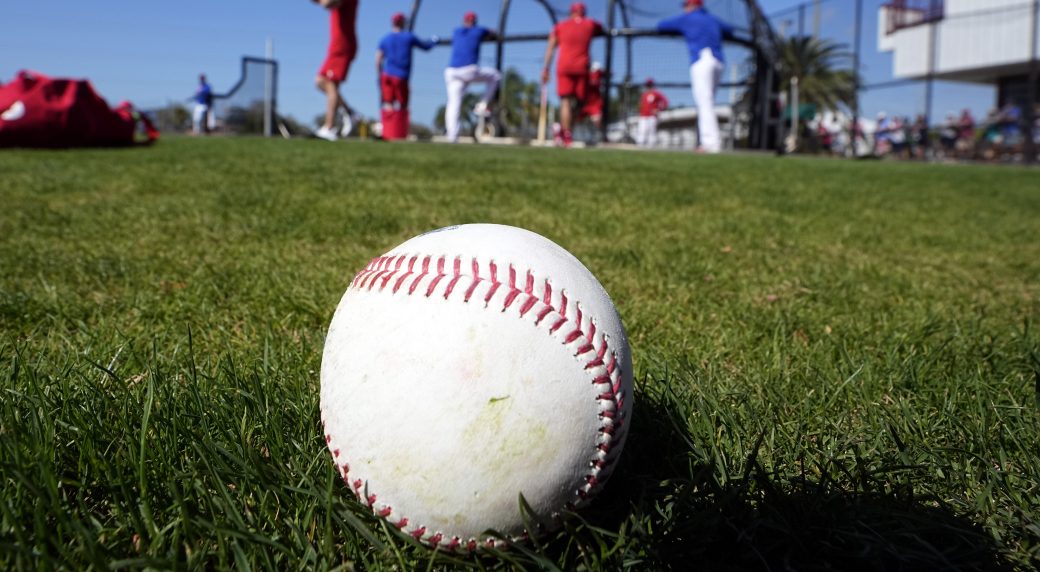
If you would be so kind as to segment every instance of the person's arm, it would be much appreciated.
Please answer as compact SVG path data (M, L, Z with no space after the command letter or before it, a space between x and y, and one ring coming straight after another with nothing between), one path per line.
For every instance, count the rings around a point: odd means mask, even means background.
M428 51L436 45L439 41L439 37L435 35L427 40L422 39L412 34L412 44L414 47L418 47L424 51Z
M661 20L657 26L657 30L660 32L681 33L682 29L680 23L682 19L682 15Z
M659 100L657 106L659 111L663 111L667 109L669 105L669 101L663 93L659 93Z
M382 48L379 48L376 53L376 72L377 82L382 74L383 67L384 61L384 52Z
M598 21L594 21L594 30L593 37L599 36L603 36L607 34L605 29L603 25Z
M481 41L497 41L499 37L497 32L490 29L484 28L484 34Z
M725 39L734 39L735 30L733 26L721 20L716 18L721 28L722 36Z
M556 31L554 30L550 35L548 41L546 51L544 58L544 62L541 79L542 83L544 84L548 83L549 77L549 73L557 43Z

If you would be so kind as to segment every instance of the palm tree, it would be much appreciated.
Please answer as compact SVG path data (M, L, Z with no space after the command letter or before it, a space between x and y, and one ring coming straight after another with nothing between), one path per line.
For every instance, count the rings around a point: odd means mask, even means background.
M842 107L849 108L854 107L858 75L852 68L853 57L844 44L809 36L789 37L779 45L782 79L781 88L785 93L789 92L793 78L798 78L799 100L807 104L814 104L823 109L830 110L838 110Z

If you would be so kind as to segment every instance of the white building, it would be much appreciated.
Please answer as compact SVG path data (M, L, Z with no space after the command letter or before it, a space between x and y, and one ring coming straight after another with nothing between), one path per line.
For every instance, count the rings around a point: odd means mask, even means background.
M1023 102L1027 100L1029 63L1040 50L1040 36L1037 32L1035 0L891 0L879 10L878 42L879 50L893 53L894 76L901 79L924 79L931 75L937 79L988 84L998 86L998 104L1010 101Z
M658 117L658 127L656 147L661 149L692 150L698 146L697 121L697 109L693 107L679 107L661 112ZM723 149L733 149L734 141L747 136L746 127L733 120L733 108L728 105L716 105L716 113L719 123ZM618 143L632 141L637 130L639 117L634 115L622 120L611 124L608 129L608 141Z

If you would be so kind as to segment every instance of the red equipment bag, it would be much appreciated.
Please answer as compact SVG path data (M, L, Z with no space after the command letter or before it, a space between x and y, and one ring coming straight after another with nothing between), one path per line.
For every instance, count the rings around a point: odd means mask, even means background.
M159 133L147 117L135 110L129 102L123 102L113 110L95 91L89 81L49 77L33 72L21 71L13 81L0 87L0 147L47 147L56 148L94 146L125 146L150 143L158 139Z
M410 115L409 110L405 109L393 110L395 109L381 109L382 133L383 140L398 140L407 138L410 124Z

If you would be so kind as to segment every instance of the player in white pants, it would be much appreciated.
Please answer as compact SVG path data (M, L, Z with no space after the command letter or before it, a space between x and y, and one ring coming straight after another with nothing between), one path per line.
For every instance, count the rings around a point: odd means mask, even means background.
M464 16L464 24L453 32L451 65L445 71L445 81L447 89L447 102L445 112L446 137L452 142L456 142L459 136L460 124L459 119L463 97L469 85L473 83L484 83L486 87L483 97L475 112L480 113L487 113L488 107L497 90L501 75L496 69L479 66L479 54L481 42L487 39L495 39L495 32L476 25L478 16L473 12L467 12Z
M698 144L705 152L716 153L721 150L721 141L717 116L715 110L715 99L716 87L723 73L724 64L714 56L710 48L702 48L700 58L690 66L691 79L694 99L698 112Z
M682 34L685 38L691 61L691 79L694 99L698 109L699 149L709 153L718 153L721 149L721 140L714 105L715 91L723 70L722 39L733 37L733 29L710 14L703 6L703 0L684 0L684 14L661 21L658 25L658 31Z

